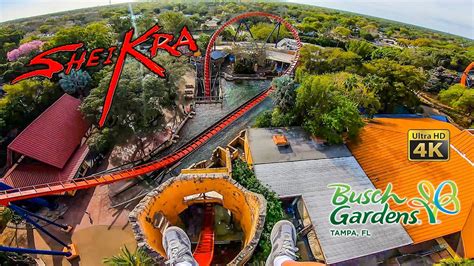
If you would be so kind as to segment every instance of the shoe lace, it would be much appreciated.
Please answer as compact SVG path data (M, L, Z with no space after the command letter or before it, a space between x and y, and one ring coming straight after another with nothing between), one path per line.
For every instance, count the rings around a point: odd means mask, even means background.
M167 265L173 265L177 263L182 261L182 259L186 254L188 251L185 247L185 246L177 244L178 243L171 243L170 251L169 255L168 253L169 259L164 263Z
M280 252L278 252L278 255L285 255L290 257L295 258L297 257L296 252L298 252L299 249L295 246L292 237L288 234L284 234L283 236L283 240Z

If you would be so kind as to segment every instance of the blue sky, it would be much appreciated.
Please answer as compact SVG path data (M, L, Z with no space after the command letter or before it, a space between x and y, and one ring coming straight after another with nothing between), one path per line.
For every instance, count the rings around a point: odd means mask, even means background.
M474 0L286 0L290 2L304 3L348 11L394 20L438 30L474 39ZM25 17L79 8L96 6L101 5L107 5L110 0L64 0L60 1L56 0L0 0L0 21L5 21ZM111 0L112 3L128 2L131 0Z
M379 17L433 29L474 39L474 0L288 0L289 2L302 3L326 7Z

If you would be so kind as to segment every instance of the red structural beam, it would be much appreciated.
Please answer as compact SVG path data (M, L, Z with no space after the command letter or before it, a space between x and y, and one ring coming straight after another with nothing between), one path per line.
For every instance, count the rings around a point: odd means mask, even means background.
M211 53L215 42L219 36L226 27L243 19L251 17L266 17L277 21L284 25L290 32L293 36L297 43L298 49L295 55L295 59L285 72L285 74L291 73L294 69L299 59L299 50L302 46L302 44L297 31L291 24L279 16L264 12L247 12L239 15L231 19L225 23L219 28L215 31L211 38L207 47L205 56L204 65L204 78L205 94L206 98L210 99L211 95Z
M198 244L194 252L193 256L196 260L200 266L210 266L213 259L214 251L214 208L212 204L207 204L205 208L203 226L200 235Z
M49 195L56 195L64 192L88 188L133 178L155 171L163 169L176 163L193 151L200 147L219 132L266 98L272 89L269 88L258 95L233 112L228 115L213 127L203 132L192 141L172 154L157 160L127 169L109 173L73 179L73 180L55 182L0 191L0 205L7 206L9 202Z
M461 79L460 84L465 87L467 86L467 80L469 76L470 71L474 68L474 62L472 62L472 63L468 65L468 66L464 71L461 77Z

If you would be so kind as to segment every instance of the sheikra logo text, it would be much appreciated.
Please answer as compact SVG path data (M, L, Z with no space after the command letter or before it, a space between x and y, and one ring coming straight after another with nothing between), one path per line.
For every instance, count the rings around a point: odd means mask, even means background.
M369 189L359 193L352 190L351 186L347 184L337 183L328 185L329 188L335 189L332 199L332 204L335 207L330 216L330 224L337 225L364 224L368 223L377 224L401 223L410 225L423 223L419 216L421 212L426 212L429 224L436 224L442 222L437 218L440 212L450 215L457 215L460 211L460 202L458 198L458 188L455 182L448 180L443 182L435 189L434 185L429 181L423 180L416 185L420 197L407 198L403 198L392 191L393 186L390 182L386 187L385 191L378 189ZM373 204L382 205L381 210L377 211L364 208L353 210L354 207L362 205L375 205ZM396 205L404 205L405 203L412 211L394 211ZM361 209L366 209L363 211L358 211Z

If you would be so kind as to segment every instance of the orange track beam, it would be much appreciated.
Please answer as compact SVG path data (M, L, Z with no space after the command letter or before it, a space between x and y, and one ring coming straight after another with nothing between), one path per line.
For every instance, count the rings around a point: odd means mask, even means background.
M205 144L208 140L224 128L242 116L247 111L261 102L268 96L272 89L270 87L249 101L233 112L229 114L213 127L203 132L192 141L174 153L157 160L137 166L126 169L99 175L95 175L66 181L56 182L32 186L11 189L0 191L0 205L7 206L9 202L44 196L57 194L69 191L89 188L119 181L134 178L155 171L163 169L176 163L193 151Z
M469 75L469 73L474 67L474 62L472 62L465 70L462 75L461 78L460 84L465 87L467 86L467 79Z

